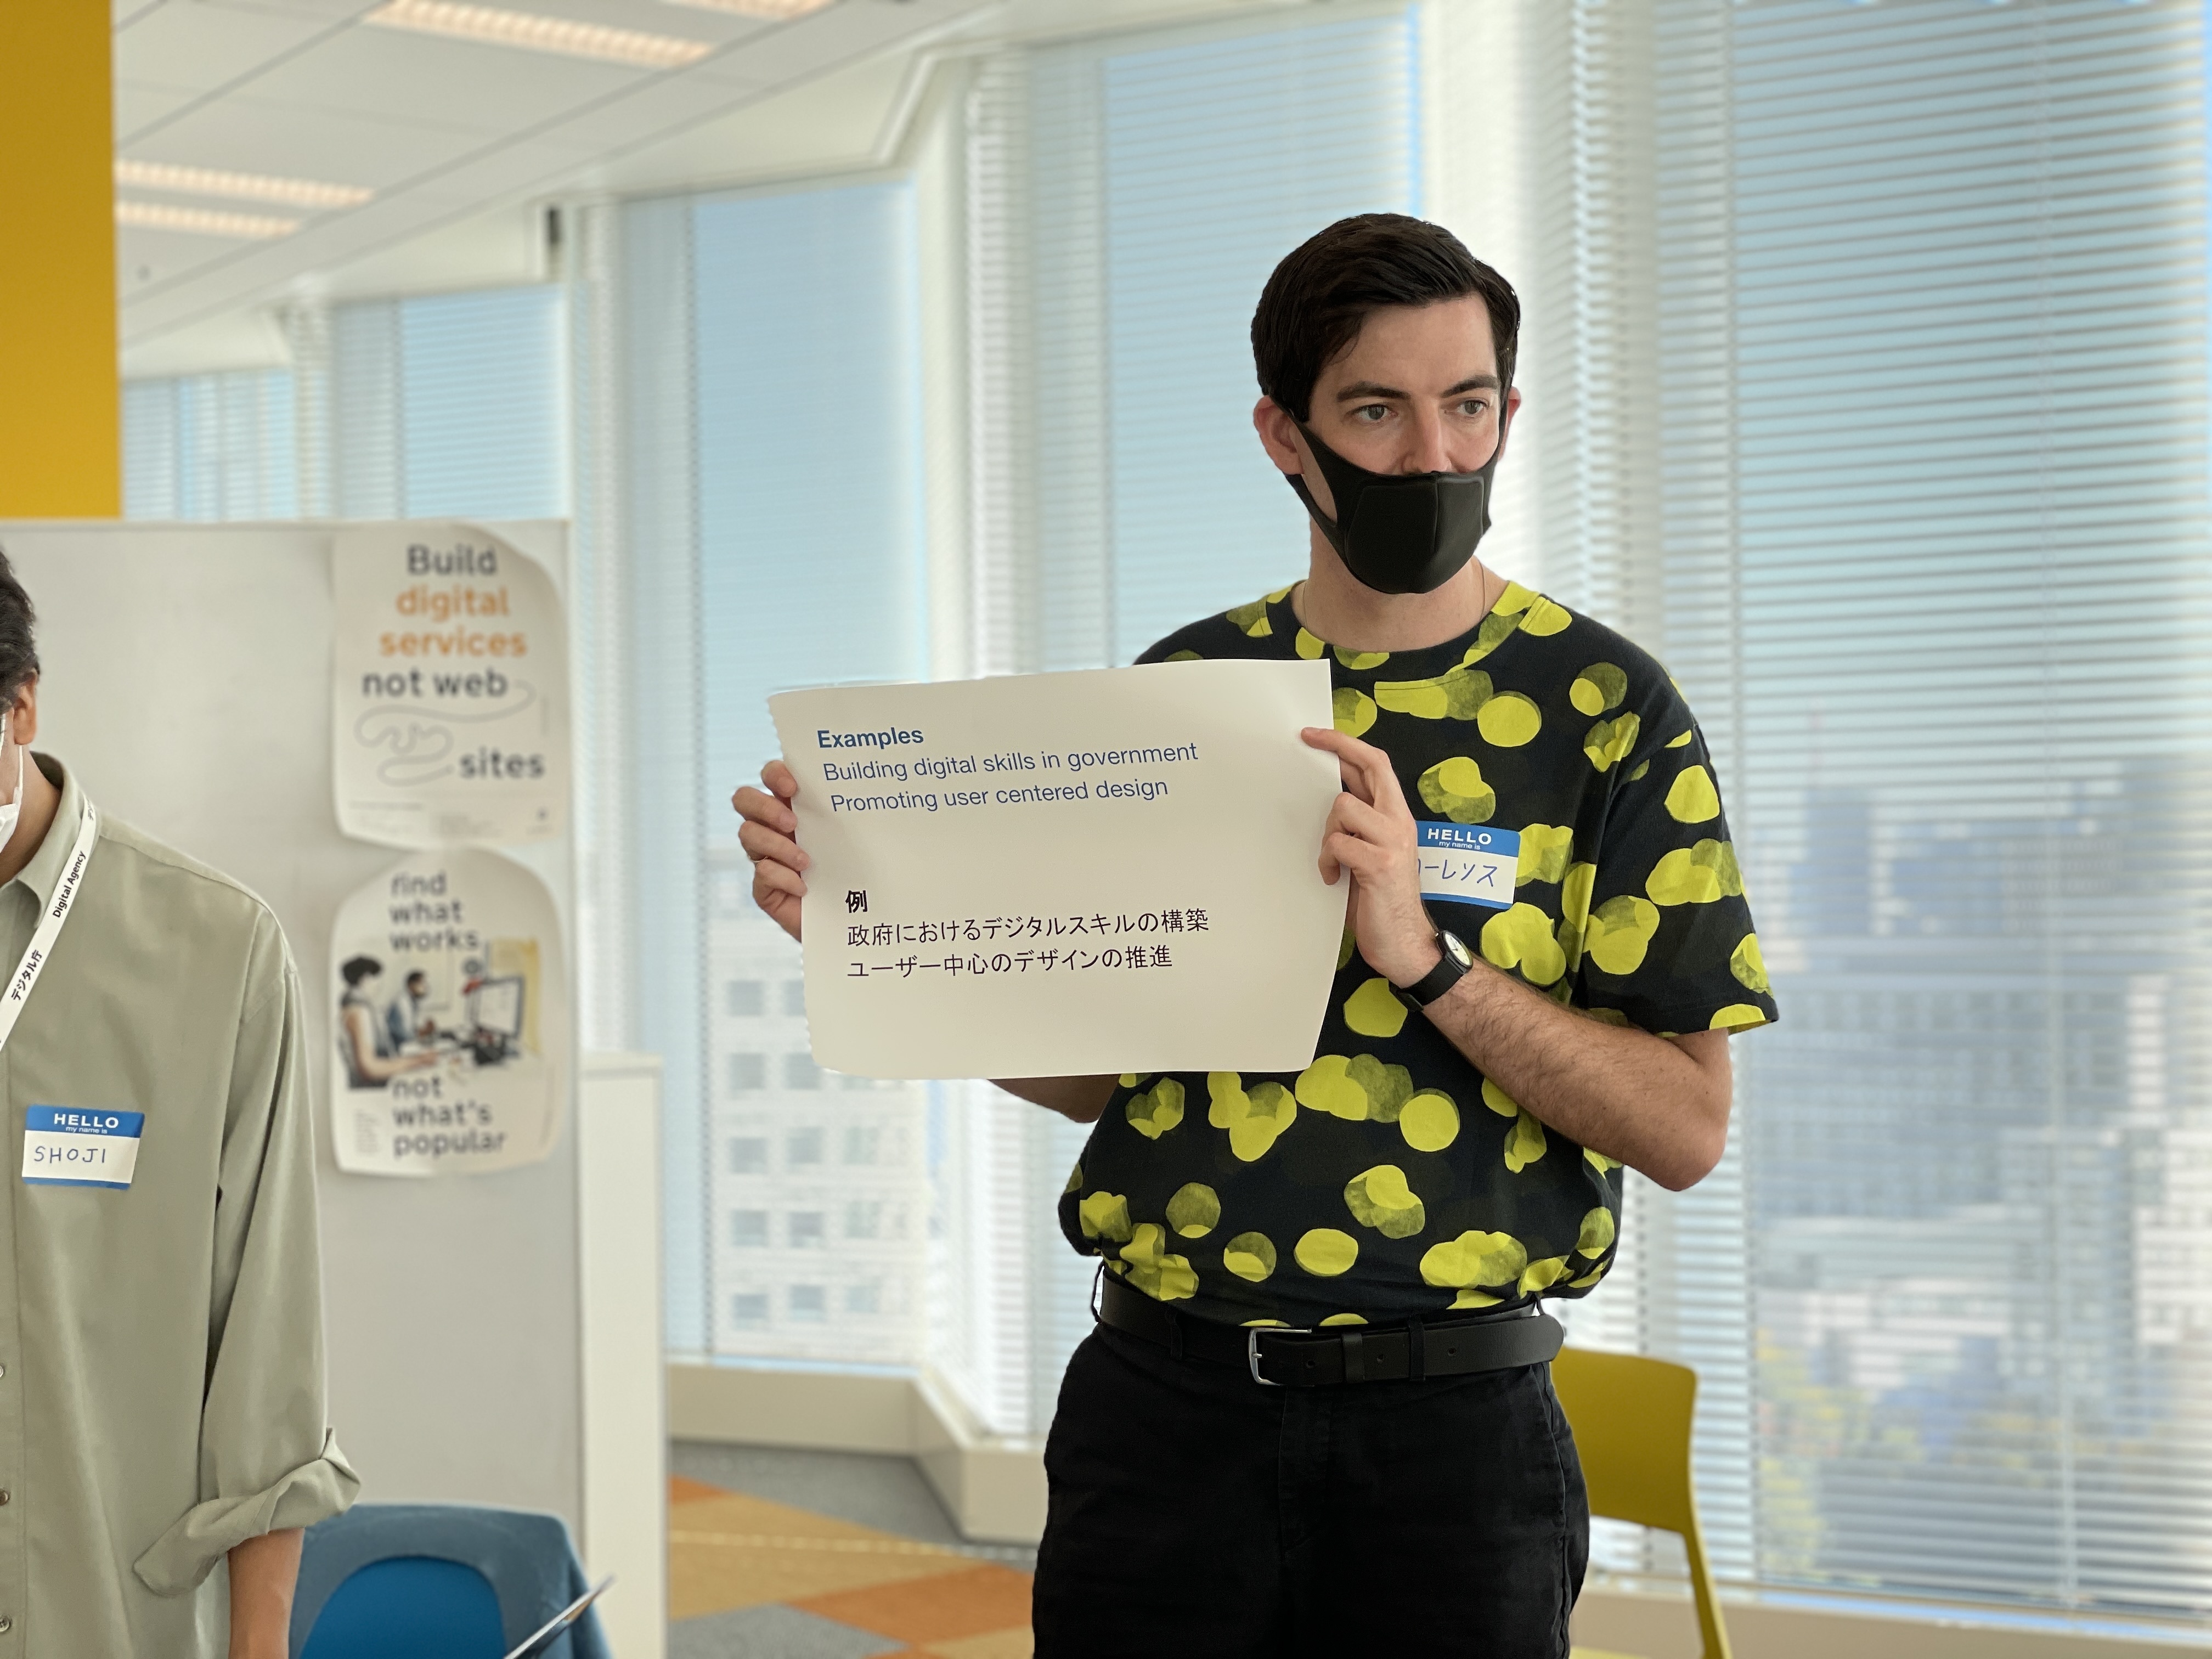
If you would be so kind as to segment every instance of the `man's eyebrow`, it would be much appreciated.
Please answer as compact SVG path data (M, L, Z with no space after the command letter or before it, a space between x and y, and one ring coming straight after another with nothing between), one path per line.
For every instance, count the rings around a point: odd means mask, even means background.
M1370 399L1409 399L1411 395L1403 390L1374 382L1362 381L1350 384L1340 390L1336 396L1339 402ZM1501 390L1501 380L1496 374L1480 374L1465 379L1446 390L1443 396L1449 398L1475 390Z

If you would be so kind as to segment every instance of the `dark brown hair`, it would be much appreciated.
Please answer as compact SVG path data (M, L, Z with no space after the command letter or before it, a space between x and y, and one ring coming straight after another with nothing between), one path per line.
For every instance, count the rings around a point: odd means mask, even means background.
M11 705L16 692L41 672L34 640L35 613L31 600L16 577L3 551L0 551L0 708Z
M1260 389L1301 422L1310 419L1313 389L1326 366L1352 344L1370 313L1388 307L1419 307L1478 294L1488 309L1501 383L1512 386L1521 308L1513 289L1496 270L1474 258L1453 234L1441 226L1403 215L1376 213L1342 219L1318 233L1284 258L1270 275L1251 322L1251 338Z

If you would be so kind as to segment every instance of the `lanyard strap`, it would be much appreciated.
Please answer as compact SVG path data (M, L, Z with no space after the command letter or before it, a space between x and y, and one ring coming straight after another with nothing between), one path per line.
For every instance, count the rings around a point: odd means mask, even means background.
M83 805L81 827L64 872L0 1002L0 1048L4 1048L72 910L97 839L99 814L88 800Z

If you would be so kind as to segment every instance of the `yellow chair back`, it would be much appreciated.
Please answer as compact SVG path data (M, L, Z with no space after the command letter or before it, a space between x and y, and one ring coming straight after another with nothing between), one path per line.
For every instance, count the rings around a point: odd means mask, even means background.
M1575 1437L1594 1515L1677 1533L1685 1541L1705 1659L1732 1659L1704 1550L1692 1487L1691 1452L1697 1373L1684 1366L1638 1356L1600 1352L1564 1348L1552 1363L1553 1384Z

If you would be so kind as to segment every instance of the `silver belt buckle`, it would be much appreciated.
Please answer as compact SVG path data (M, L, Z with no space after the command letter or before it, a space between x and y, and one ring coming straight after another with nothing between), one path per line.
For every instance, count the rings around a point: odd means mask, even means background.
M1260 1369L1259 1340L1262 1334L1312 1334L1312 1328L1291 1328L1276 1326L1261 1327L1255 1326L1248 1328L1248 1367L1252 1379L1261 1386L1277 1387L1285 1386L1265 1377Z

